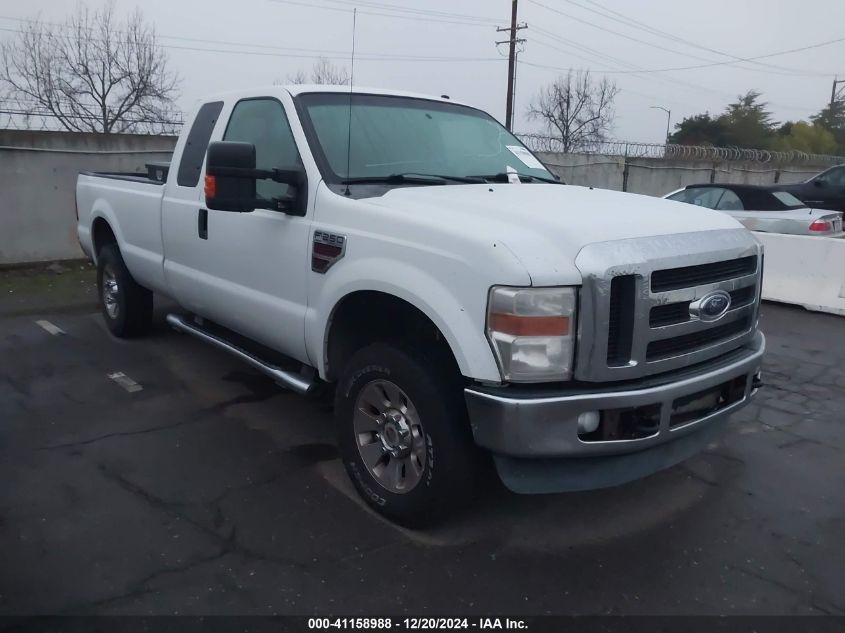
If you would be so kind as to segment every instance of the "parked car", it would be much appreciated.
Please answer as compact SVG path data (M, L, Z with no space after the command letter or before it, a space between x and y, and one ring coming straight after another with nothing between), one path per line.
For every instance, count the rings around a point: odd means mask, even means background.
M341 459L358 492L375 511L402 523L422 523L471 502L481 462L491 456L502 481L518 493L595 489L637 479L685 459L712 441L729 416L749 402L757 388L765 340L758 327L763 247L733 218L704 208L679 214L674 203L648 197L560 184L535 156L488 114L452 100L357 88L290 86L225 94L206 99L182 130L169 169L154 168L156 176L84 173L77 179L78 235L84 251L96 262L103 317L113 335L138 336L150 328L154 291L174 298L185 311L167 315L170 326L230 353L294 391L307 394L320 385L334 388L337 438Z
M833 210L845 212L845 164L830 168L802 183L777 185L773 188L777 190L788 191L804 202L808 207Z
M842 214L833 212L807 208L805 204L789 192L760 186L731 184L698 184L689 186L663 196L668 199L722 211L737 219L747 228L755 231L792 234L833 236L841 234L843 230Z

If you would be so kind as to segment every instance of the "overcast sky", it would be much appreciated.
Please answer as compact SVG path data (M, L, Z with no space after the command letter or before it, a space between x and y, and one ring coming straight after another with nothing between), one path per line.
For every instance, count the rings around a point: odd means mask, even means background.
M531 131L538 126L524 117L528 104L543 84L553 81L561 68L584 68L613 79L621 90L616 103L615 138L633 141L663 142L667 114L648 106L658 105L671 109L673 122L700 111L720 112L730 100L752 88L761 91L778 120L807 118L829 101L833 75L845 76L845 42L758 60L765 64L749 62L667 72L636 74L629 72L703 65L765 55L845 37L845 0L519 0L519 20L529 26L519 34L526 39L517 74L516 130ZM320 54L348 67L352 40L352 7L358 6L355 84L451 96L485 109L502 121L504 117L507 69L506 48L493 43L508 36L494 28L509 25L511 0L161 0L115 0L120 14L140 6L146 18L154 23L174 69L183 77L181 107L189 111L205 93L273 83L300 69L308 70ZM59 21L75 5L59 0L0 0L0 28L20 28L12 18L29 18L39 13L46 21ZM14 37L12 32L0 30L0 38Z

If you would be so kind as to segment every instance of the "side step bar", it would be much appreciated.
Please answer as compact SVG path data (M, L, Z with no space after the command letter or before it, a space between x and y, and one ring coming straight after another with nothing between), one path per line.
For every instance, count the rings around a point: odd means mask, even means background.
M306 394L311 391L315 384L315 381L297 373L281 369L264 361L218 336L209 333L178 315L172 313L167 315L166 321L173 329L190 335L212 345L233 355L269 377L279 384L301 394Z

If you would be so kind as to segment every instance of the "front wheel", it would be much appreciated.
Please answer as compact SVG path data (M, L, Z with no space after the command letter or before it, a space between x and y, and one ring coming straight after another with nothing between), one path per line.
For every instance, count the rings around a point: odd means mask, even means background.
M117 337L126 338L140 335L148 331L152 323L153 307L153 293L139 285L131 275L124 262L118 246L114 244L107 244L98 252L97 265L97 283L102 313L109 330Z
M408 525L431 523L458 507L469 503L477 472L478 450L472 441L461 387L446 361L395 345L375 343L356 352L345 369L336 394L335 413L339 447L347 472L361 495L372 508L394 521Z

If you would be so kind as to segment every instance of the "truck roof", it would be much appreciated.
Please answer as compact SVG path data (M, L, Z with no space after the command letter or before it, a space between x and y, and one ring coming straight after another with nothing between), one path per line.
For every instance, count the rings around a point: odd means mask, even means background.
M351 88L347 85L297 84L262 86L207 95L201 99L200 103L222 99L237 99L253 97L261 95L269 95L277 94L281 91L286 91L295 97L300 94L317 92L330 93L349 93ZM391 89L384 89L360 86L353 86L351 90L352 94L368 94L416 98L468 106L471 105L461 102L452 100L451 98Z

